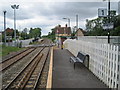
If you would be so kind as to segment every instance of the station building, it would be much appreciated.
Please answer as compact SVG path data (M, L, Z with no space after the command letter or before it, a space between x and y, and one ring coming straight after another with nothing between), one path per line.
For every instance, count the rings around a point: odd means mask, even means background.
M71 38L71 27L68 27L66 23L65 27L61 27L61 25L56 26L55 29L56 43L59 45L57 46L61 48L63 44L63 43L67 38Z

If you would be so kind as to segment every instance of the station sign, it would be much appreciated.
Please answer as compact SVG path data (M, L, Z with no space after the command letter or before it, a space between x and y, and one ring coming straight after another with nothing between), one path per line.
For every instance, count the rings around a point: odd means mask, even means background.
M98 11L98 17L107 17L107 9L105 8L99 8Z
M109 30L114 28L114 24L112 23L106 23L108 24L103 24L103 26L102 26L104 30Z

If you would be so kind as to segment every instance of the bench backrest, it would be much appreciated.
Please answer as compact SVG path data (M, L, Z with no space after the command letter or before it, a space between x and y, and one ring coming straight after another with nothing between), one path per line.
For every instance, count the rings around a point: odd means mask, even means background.
M87 56L89 59L89 55L82 52L78 52L77 57L83 61L86 59Z

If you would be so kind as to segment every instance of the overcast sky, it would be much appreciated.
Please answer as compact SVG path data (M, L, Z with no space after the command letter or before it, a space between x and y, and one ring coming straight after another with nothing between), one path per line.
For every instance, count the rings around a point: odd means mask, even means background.
M10 6L15 4L19 5L19 9L17 11L16 9L17 25L17 29L21 31L25 28L38 27L40 27L42 30L42 35L48 34L49 30L50 32L52 28L53 28L59 24L60 24L63 26L65 26L66 23L68 23L68 21L61 18L70 18L71 22L71 27L75 26L76 25L75 20L75 16L78 15L79 17L79 27L85 29L86 19L92 19L97 17L98 9L98 8L103 7L107 8L107 1L98 0L100 1L98 2L93 2L96 0L89 0L92 2L88 2L85 0L70 0L72 1L64 0L55 0L57 1L49 0L13 0L1 0L0 3L0 31L3 30L3 19L4 21L3 15L3 11L6 10L7 12L7 27L12 28L13 28L13 18L14 18L13 14L13 10ZM120 0L112 0L117 2L111 2L111 9L116 10L118 13L118 1Z

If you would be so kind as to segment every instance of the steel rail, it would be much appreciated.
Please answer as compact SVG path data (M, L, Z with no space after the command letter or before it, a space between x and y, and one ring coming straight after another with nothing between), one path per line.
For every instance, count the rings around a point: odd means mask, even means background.
M14 61L12 61L12 58L9 59L8 60L4 61L5 62L0 64L0 66L2 66L1 70L0 70L0 73L1 71L4 72L8 68L13 65L14 63L18 62L20 60L31 53L32 52L37 48L35 48L31 50L29 49L31 51L27 52L28 50L26 52L24 52L25 54L23 56ZM6 66L3 66L3 64L5 64L5 63L10 62L11 59L11 63L6 64ZM13 58L17 57L19 55L19 56L24 53L19 54L14 57ZM27 52L27 53L26 52Z
M27 68L34 60L42 51L45 47L43 47L42 50L41 50L34 56L32 58L28 64L21 70L11 82L4 88L2 89L5 90L9 89L9 88L15 81Z
M23 89L28 81L30 77L36 68L43 55L42 53L38 59L37 59L33 65L33 67L31 67L31 68L28 72L28 74L27 72L19 83L18 82L17 88ZM39 56L39 55L38 54L38 56Z
M44 62L42 66L42 70L40 71L36 81L34 87L35 90L37 90L38 84L43 71L45 66L46 61L48 58L50 51L50 46L46 57Z

